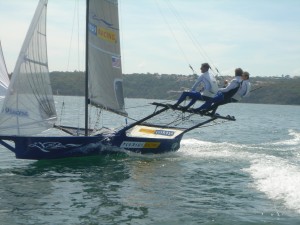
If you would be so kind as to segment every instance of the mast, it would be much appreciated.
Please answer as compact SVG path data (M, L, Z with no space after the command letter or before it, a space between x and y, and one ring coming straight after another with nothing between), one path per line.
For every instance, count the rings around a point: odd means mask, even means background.
M85 136L88 136L88 106L89 102L88 95L88 32L89 8L89 0L86 0L86 31L85 56Z

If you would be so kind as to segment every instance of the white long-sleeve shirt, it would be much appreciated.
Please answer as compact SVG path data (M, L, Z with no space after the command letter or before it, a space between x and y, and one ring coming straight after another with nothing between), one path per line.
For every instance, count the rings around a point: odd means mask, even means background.
M237 92L232 98L238 101L240 101L242 98L247 97L250 95L251 85L249 81L250 80L243 80L240 87Z
M201 84L203 84L203 87L201 91L200 91L203 96L212 97L217 93L218 89L218 87L217 82L215 78L208 70L207 72L201 74L198 78L194 84L191 89L191 91L196 91L196 88Z
M222 92L225 93L240 86L241 81L242 83L242 78L240 76L236 76L235 78L231 80L229 84L224 88L221 88L218 90Z

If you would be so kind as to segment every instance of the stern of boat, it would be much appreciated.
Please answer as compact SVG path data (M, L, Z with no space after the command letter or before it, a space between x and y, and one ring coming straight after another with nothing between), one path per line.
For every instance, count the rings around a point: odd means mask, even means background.
M142 125L137 125L132 128L128 130L125 128L116 133L111 141L113 146L117 146L118 147L126 150L143 154L157 154L161 153L177 151L180 147L180 142L182 138L184 132L180 129L172 128L165 128L152 126Z

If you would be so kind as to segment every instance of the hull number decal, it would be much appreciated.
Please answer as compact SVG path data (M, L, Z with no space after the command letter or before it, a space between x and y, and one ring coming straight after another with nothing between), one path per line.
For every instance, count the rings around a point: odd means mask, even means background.
M175 132L174 131L166 130L156 130L141 128L139 131L144 133L153 134L161 135L166 136L173 136Z

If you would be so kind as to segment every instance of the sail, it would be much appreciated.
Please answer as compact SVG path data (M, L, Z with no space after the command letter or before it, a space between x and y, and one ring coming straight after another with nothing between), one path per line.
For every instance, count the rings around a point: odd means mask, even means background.
M46 35L46 20L47 0L40 0L18 58L4 101L0 115L0 134L5 135L30 135L39 133L53 126L53 124L56 120L56 114L49 75L47 54Z
M1 99L5 96L7 88L8 88L9 82L9 78L6 66L2 49L1 42L0 43L0 99Z
M126 115L124 102L123 89L123 84L121 63L120 46L119 24L118 15L118 4L117 0L89 0L88 31L89 31L88 38L88 55L89 99L91 104L114 112L120 114Z

